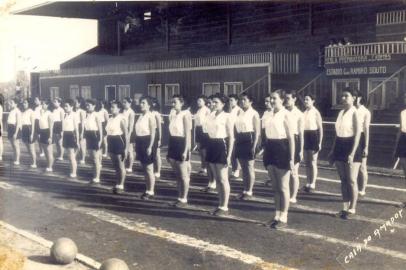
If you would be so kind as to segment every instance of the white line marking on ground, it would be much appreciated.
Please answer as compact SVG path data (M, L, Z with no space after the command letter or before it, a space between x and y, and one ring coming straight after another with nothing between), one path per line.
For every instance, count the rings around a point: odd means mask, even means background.
M388 186L376 185L372 184L368 184L367 187L368 188L381 189L395 191L406 192L406 189L402 188L392 187ZM317 177L317 180L338 184L341 184L340 180L323 177ZM255 169L256 172L263 173L268 173L268 171L264 169ZM299 177L305 179L306 179L306 175L299 174ZM200 161L198 161L192 160L191 162L196 164L200 164Z
M45 247L50 249L53 244L54 243L40 236L21 229L19 229L5 222L0 220L0 225L8 230L20 235ZM99 269L101 265L101 263L100 263L95 260L80 253L78 253L76 257L76 260L85 265L94 269Z
M244 253L240 251L224 245L215 244L182 234L175 233L152 226L145 222L138 222L133 220L100 210L84 207L79 207L73 203L61 203L53 204L48 201L46 202L57 208L76 212L97 218L98 219L134 232L148 235L160 238L170 242L198 249L206 252L210 252L220 256L231 258L247 264L254 265L260 269L294 269L284 266L264 261L262 258L250 254ZM39 197L43 196L41 193L33 191L28 191L21 187L10 185L20 195L34 199L40 199ZM39 240L39 243L49 247L53 244L30 233L22 231L21 234L33 240ZM271 266L275 268L263 268L266 266ZM0 220L0 224L4 225Z
M267 263L262 259L253 255L247 254L224 245L213 244L199 239L182 234L178 234L154 227L145 222L138 222L100 210L96 210L85 207L79 207L73 203L62 203L52 204L48 199L46 202L57 208L65 210L73 211L92 216L106 222L117 225L121 227L135 232L149 235L161 238L167 241L199 249L205 251L211 252L217 255L238 260L244 263L258 266L262 269L268 269L263 267L271 265L275 267L270 269L291 269L277 264ZM335 244L338 244L349 247L356 247L363 244L361 243L351 242L307 231L303 231L289 228L279 230L280 231L295 235L319 240ZM401 252L373 246L369 245L367 250L371 252L396 258L406 260L406 254ZM12 185L13 189L17 190L19 195L43 201L43 193L31 191L27 192L24 188Z

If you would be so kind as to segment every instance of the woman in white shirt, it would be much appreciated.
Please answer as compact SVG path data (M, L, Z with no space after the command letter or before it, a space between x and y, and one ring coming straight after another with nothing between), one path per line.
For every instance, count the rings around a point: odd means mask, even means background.
M230 117L231 123L233 126L238 114L241 110L241 109L238 104L239 100L238 96L236 94L232 94L228 96L229 101ZM231 171L232 169L231 177L235 179L239 179L240 173L240 165L236 156L234 152L232 153L231 166ZM235 147L234 150L232 151L235 151Z
M264 101L265 109L265 110L261 118L261 143L262 155L265 148L266 143L265 124L266 123L267 123L269 119L273 114L273 108L271 104L271 100L270 96L266 96ZM265 185L268 186L272 186L272 180L270 179L266 181ZM269 173L268 176L270 177Z
M39 120L41 108L41 101L39 97L35 97L33 100L33 107L35 118L35 128L34 132L35 140L37 141L40 152L39 156L44 158L45 154L39 141Z
M79 131L79 135L80 137L78 138L79 142L79 148L81 155L80 163L85 165L85 161L87 152L86 146L86 142L85 138L81 136L83 128L83 121L85 117L86 113L84 109L86 107L82 98L75 98L74 101L74 116L78 125Z
M222 94L216 94L213 99L214 113L210 115L207 121L207 129L209 137L207 144L207 152L206 159L213 173L214 179L216 180L219 194L219 205L213 214L219 216L226 216L228 213L228 205L230 193L230 185L229 181L228 168L231 164L232 155L234 144L234 137L233 122L230 118L230 114L225 112L224 108L227 103L228 98Z
M128 152L129 139L128 134L127 124L123 115L120 113L122 105L117 101L111 101L110 106L112 116L108 120L106 125L106 129L108 144L108 152L116 172L116 184L113 189L113 193L118 194L124 192L124 187L126 175L125 162L126 156Z
M2 161L3 157L3 137L2 139L3 133L3 114L4 110L3 107L4 103L4 99L3 95L0 94L0 161Z
M28 99L24 100L22 104L23 110L21 118L22 118L22 140L26 146L32 160L31 168L35 169L36 167L37 169L36 158L36 152L34 142L35 144L35 136L34 138L36 120L35 113L30 107L30 106Z
M45 155L47 161L47 165L46 172L51 172L53 171L52 167L54 162L53 149L52 143L53 133L53 115L48 109L50 102L49 100L44 100L40 103L42 107L40 111L39 122L39 141L41 145L42 149L44 149Z
M9 101L9 105L10 111L8 115L7 123L8 129L8 138L10 142L13 149L14 159L14 165L19 165L20 163L20 150L21 128L21 113L19 109L18 108L17 101L13 99L12 99L10 100Z
M185 101L182 95L174 95L172 99L172 110L169 116L169 137L167 158L177 176L178 194L178 198L174 205L176 207L187 207L188 200L187 202L190 180L189 161L190 157L191 133L192 124L189 111L184 108Z
M235 142L234 151L235 155L238 160L241 167L243 183L243 191L239 198L242 200L249 200L253 195L253 189L255 182L255 168L254 166L257 146L260 135L261 128L260 127L260 120L258 112L252 108L253 99L251 95L244 93L240 95L241 109L238 113L235 122Z
M297 195L299 187L300 182L299 181L299 166L300 162L303 158L304 133L303 118L303 113L295 106L297 98L295 91L290 91L285 93L285 105L286 109L290 112L293 124L292 125L293 135L294 133L295 144L294 169L291 173L291 192L290 203L297 203Z
M366 99L361 92L358 92L358 95L355 107L356 106L359 117L361 129L360 145L363 151L362 156L362 160L360 168L358 177L358 181L359 195L364 197L368 181L367 161L369 146L369 130L371 119L371 114L369 110L363 105Z
M83 125L82 136L86 141L86 147L89 153L94 164L94 176L89 184L96 185L100 184L100 177L102 162L102 158L100 150L102 143L102 125L97 113L96 114L95 109L96 101L89 99L86 102L86 115L83 121Z
M355 214L358 195L358 188L357 179L362 158L362 150L359 143L362 129L360 123L356 107L354 105L358 95L357 91L347 88L342 91L342 102L344 106L344 109L340 111L335 124L336 137L335 138L332 149L329 155L329 160L331 164L335 164L337 171L341 181L341 187L343 202L343 210L338 213L338 216L344 219L348 219Z
M304 121L304 159L306 166L307 183L304 189L307 192L311 192L315 190L318 171L317 161L318 159L318 154L322 147L323 133L322 118L320 113L314 106L315 99L313 95L307 94L304 99L305 109L303 117Z
M154 145L156 133L156 121L155 117L150 111L152 104L152 100L148 97L142 97L140 100L140 108L141 114L138 118L136 122L134 127L135 139L135 147L136 157L140 162L142 166L147 185L145 193L141 197L142 199L147 200L153 198L155 189L155 178L153 165L155 157L155 149Z
M107 110L106 109L106 105L104 101L100 100L99 99L97 106L97 110L98 116L102 124L103 139L102 148L102 155L103 157L107 157L107 149L108 147L107 142L106 129L105 129L108 118L109 120L109 115Z
M162 126L163 122L162 117L160 111L160 104L159 104L157 99L156 98L152 98L152 102L153 104L151 110L156 122L156 133L154 145L155 151L154 168L155 178L160 178L161 166L162 166L161 151L160 152L162 137Z
M294 124L289 112L283 107L285 96L284 91L279 89L270 94L270 101L274 111L267 118L263 120L263 126L265 130L266 141L265 143L263 159L264 165L267 169L271 179L273 181L272 185L274 189L275 205L276 210L274 219L270 221L271 228L279 229L287 226L290 197L290 189L289 184L291 171L294 170L294 166L295 144L292 126Z
M61 102L63 101L59 98L55 98L53 101L53 106L54 108L52 114L53 112L53 119L54 123L53 128L53 139L55 144L56 144L58 160L63 160L64 150L62 143L62 120L64 116L65 112L64 111L61 107Z
M214 100L215 95L212 95L207 98L207 106L209 110L209 114L206 118L206 119L207 120L202 123L202 136L200 144L200 147L204 149L205 160L204 160L206 164L207 149L207 145L209 138L207 127L207 123L209 118L210 118L210 115L215 113L215 108L213 100ZM207 165L207 171L208 183L207 187L203 189L204 192L211 193L216 193L216 180L214 177L214 173L209 165L208 167Z
M127 124L128 134L128 135L130 139L130 144L128 148L127 161L128 165L126 171L127 169L127 173L132 173L133 169L134 157L134 143L133 145L135 135L133 134L135 121L135 113L133 109L131 108L132 104L132 99L128 97L125 97L122 104L123 105L123 109L122 113Z
M79 128L78 124L77 119L73 110L74 105L74 101L69 99L65 101L64 106L65 113L64 117L62 121L63 137L63 147L67 150L70 163L71 167L70 178L77 178L77 166L76 155L78 147L79 132Z
M200 155L201 163L201 168L198 174L203 175L203 176L207 174L207 164L205 160L206 153L205 144L204 140L206 139L203 133L203 127L207 118L207 117L210 113L210 109L206 106L207 100L206 96L203 95L198 97L197 101L197 105L198 109L194 116L195 134L195 142Z

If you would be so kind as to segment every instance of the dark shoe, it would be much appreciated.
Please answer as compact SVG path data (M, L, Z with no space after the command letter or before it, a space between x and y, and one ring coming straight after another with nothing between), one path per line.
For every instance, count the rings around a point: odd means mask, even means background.
M243 194L241 198L240 199L240 200L247 201L251 201L253 197L252 195L247 194Z
M188 207L188 203L186 203L179 201L177 201L171 205L176 208L184 209Z
M268 227L274 228L273 227L278 221L274 219L269 221L266 223L267 228Z
M215 188L207 187L203 189L203 193L204 192L212 194L216 193L216 189Z
M218 208L212 213L215 216L221 217L225 217L229 216L229 212Z
M144 193L141 197L142 200L149 200L154 198L154 195L148 194L149 193Z
M112 190L113 194L118 194L116 195L120 194L123 194L124 193L124 189L115 187L114 186Z
M272 225L274 226L271 226L271 228L279 230L278 229L286 228L287 227L287 223L285 222L277 221L277 222Z
M342 211L339 212L335 214L335 217L339 218L346 219L347 211L342 210Z

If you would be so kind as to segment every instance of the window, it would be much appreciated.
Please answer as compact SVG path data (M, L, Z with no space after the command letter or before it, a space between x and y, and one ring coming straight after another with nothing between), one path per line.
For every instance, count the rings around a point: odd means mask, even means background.
M232 94L234 94L238 95L242 92L243 88L243 86L242 82L225 82L224 85L224 95L228 96Z
M341 98L342 92L345 88L349 87L350 89L359 91L360 87L360 80L358 79L333 79L332 84L332 104L334 108L338 106L338 108L341 103Z
M393 78L388 80L384 83L385 78L368 78L368 99L372 105L374 109L381 109L388 108L390 104L395 103L398 96L398 78ZM374 93L370 93L373 89ZM378 88L374 90L377 86Z
M216 93L220 93L220 83L203 83L202 93L206 96L210 96L216 94Z
M129 97L130 97L130 85L119 85L118 90L118 98L121 102L124 98Z
M162 89L161 84L149 84L148 87L148 95L157 99L159 104L162 104Z
M81 86L81 97L84 99L90 99L92 98L91 91L91 87L89 86Z
M178 84L165 84L165 105L170 105L171 101L173 95L178 94L180 94L180 85Z
M73 99L74 99L80 96L79 86L77 85L70 85L70 98Z
M116 100L116 86L114 85L106 85L105 88L105 100L109 102L115 100Z
M50 99L52 100L60 96L59 93L59 87L50 87Z

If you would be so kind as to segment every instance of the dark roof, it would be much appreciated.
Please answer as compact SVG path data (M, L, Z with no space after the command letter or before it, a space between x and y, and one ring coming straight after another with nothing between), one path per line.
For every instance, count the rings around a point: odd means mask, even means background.
M61 17L72 18L95 19L100 19L112 17L123 11L130 9L135 9L144 10L158 4L160 2L150 2L128 1L79 1L75 2L67 1L56 1L54 2L50 1L38 5L19 10L14 11L13 14L20 15L33 15L42 16Z

